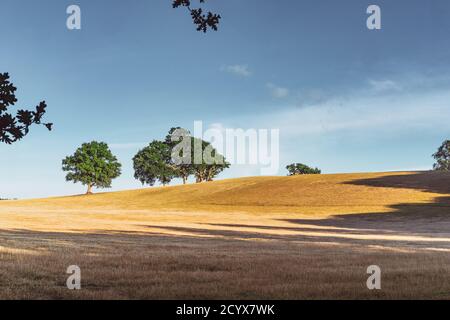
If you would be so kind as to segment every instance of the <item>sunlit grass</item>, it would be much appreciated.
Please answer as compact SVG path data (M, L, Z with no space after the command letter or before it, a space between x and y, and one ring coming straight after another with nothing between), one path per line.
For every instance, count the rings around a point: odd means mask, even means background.
M2 268L0 298L26 298L33 297L56 298L341 298L450 298L450 204L449 175L423 172L411 173L388 173L246 178L183 186L154 188L112 193L45 199L0 202L0 261ZM83 270L85 288L76 294L65 289L65 267L77 263ZM385 273L383 291L375 293L365 289L365 269L371 264L379 264Z

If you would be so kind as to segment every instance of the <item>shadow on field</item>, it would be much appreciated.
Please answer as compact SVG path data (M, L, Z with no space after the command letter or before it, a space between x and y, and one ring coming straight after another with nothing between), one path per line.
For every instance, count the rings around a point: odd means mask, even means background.
M443 195L436 198L433 203L399 204L390 206L391 212L385 213L368 213L341 215L319 220L309 219L279 219L275 225L200 223L191 226L169 225L138 225L143 231L100 230L87 233L82 230L69 230L72 232L43 232L27 230L0 230L0 250L32 250L46 255L53 250L89 248L98 253L122 245L128 248L139 246L153 248L164 245L183 245L188 242L200 245L242 243L250 244L257 242L275 243L279 242L304 243L338 244L369 246L373 245L394 248L404 247L415 248L450 249L450 174L431 172L414 173L350 181L345 184L369 186L373 187L415 189ZM280 226L280 221L285 224Z
M345 184L374 187L412 189L444 195L434 199L433 203L399 204L389 206L392 212L382 213L377 212L356 214L338 215L330 218L318 220L306 219L282 219L278 220L292 225L288 226L275 226L243 224L204 224L205 228L170 226L156 227L170 232L226 239L288 241L343 244L351 244L372 245L388 247L418 247L438 249L450 249L450 174L439 172L418 172L420 173L404 174L368 179L350 181ZM152 229L156 226L147 226Z
M235 231L195 229L195 232L216 236L211 238L164 234L109 231L93 233L40 232L25 230L0 230L0 261L1 265L0 298L5 299L212 299L333 299L415 298L447 298L449 293L447 278L449 256L434 252L415 253L398 251L383 251L347 248L343 246L315 246L310 241L318 241L318 237L302 238L310 243L297 245L276 241L236 241L235 237L260 237L262 235ZM375 262L383 268L383 290L376 294L366 289L367 267ZM67 267L75 264L81 268L82 290L75 291L66 289ZM279 236L284 240L302 240L295 236ZM334 240L326 237L322 241ZM183 228L191 232L192 228Z
M62 250L71 250L88 252L92 254L103 254L119 247L131 249L143 248L147 250L160 249L164 247L194 246L198 247L238 245L252 246L256 243L263 246L298 244L310 244L360 246L367 249L368 245L396 249L402 248L415 249L443 249L450 250L450 232L442 233L445 228L442 223L449 224L449 219L444 219L440 222L434 218L436 228L440 230L432 233L430 224L426 223L427 229L419 233L416 229L412 231L400 221L398 227L393 221L390 214L375 214L369 218L365 214L344 216L323 220L282 220L300 226L270 226L235 224L200 224L192 226L142 225L143 231L100 230L87 233L80 230L71 230L71 232L50 232L23 230L0 230L1 251L11 251L42 255L46 255Z
M435 236L442 234L450 235L450 197L439 197L434 203L426 204L401 204L389 206L392 212L382 213L377 212L373 213L352 214L346 215L339 215L325 219L318 220L300 219L283 219L282 221L302 225L306 224L318 227L327 227L357 229L361 232L370 233L378 233L382 232L385 234L389 233L414 235L425 234L432 234Z
M432 203L403 204L399 204L388 206L393 211L386 213L366 213L335 216L331 218L320 220L308 220L304 219L286 220L282 221L298 224L309 224L318 227L358 228L357 229L363 228L378 232L389 232L415 234L432 234L436 236L450 233L450 174L442 172L421 172L405 175L398 175L357 180L347 182L346 184L362 186L389 188L414 189L426 192L441 194L445 196L435 198Z
M423 233L403 231L402 232L384 229L373 230L361 229L361 221L351 229L335 229L337 225L341 224L348 227L348 221L341 223L336 219L315 221L311 220L285 220L291 223L298 223L305 227L298 228L292 227L269 227L253 225L216 224L208 226L216 227L221 226L228 229L212 229L205 226L205 228L166 226L147 226L150 228L157 228L169 232L180 233L182 237L191 238L202 237L205 239L216 239L242 241L253 242L263 241L301 243L344 245L378 246L386 248L401 248L399 247L414 249L418 248L427 249L443 249L450 250L450 233L433 233L433 235ZM319 226L324 228L308 228L308 226ZM243 228L247 230L238 230ZM440 229L442 232L442 225Z
M346 184L362 186L392 188L413 189L425 192L439 193L441 194L450 195L450 173L433 171L426 171L422 172L418 172L409 174L403 174L380 177L368 179L362 179L346 182Z

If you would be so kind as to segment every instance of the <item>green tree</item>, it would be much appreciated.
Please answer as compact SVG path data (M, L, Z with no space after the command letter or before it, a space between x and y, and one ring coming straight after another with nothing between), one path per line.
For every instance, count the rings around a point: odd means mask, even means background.
M226 169L230 167L230 164L226 160L224 156L219 153L210 143L201 139L196 138L192 138L192 166L197 183L213 181L213 179Z
M450 171L450 140L447 140L443 142L443 143L439 148L438 150L433 156L436 161L434 165L434 170L441 171Z
M177 177L183 179L183 184L186 184L189 177L194 174L194 169L190 161L182 161L187 159L191 159L191 145L184 147L179 143L183 143L184 139L190 140L191 135L189 131L180 127L171 128L171 129L166 137L165 142L169 147L171 151L170 154L170 159L167 159L167 163L175 170ZM174 159L180 159L177 161Z
M0 73L0 142L8 144L11 144L25 137L29 132L30 127L34 124L40 125L44 125L48 130L52 130L52 123L43 123L42 119L46 111L46 105L45 101L40 102L38 106L36 106L35 111L32 111L20 109L15 116L7 112L9 107L14 106L17 101L15 94L17 89L9 80L10 78L8 73Z
M177 171L170 165L171 151L169 145L164 142L158 141L155 140L146 147L138 152L133 159L133 165L135 173L134 177L142 183L152 186L158 181L164 185L169 184L173 178L177 177Z
M216 151L209 142L192 137L189 131L183 128L177 127L170 130L164 141L154 141L147 147L139 151L133 159L135 174L135 178L143 183L152 186L158 181L164 185L169 184L173 178L182 178L184 185L192 174L195 176L197 182L211 181L224 170L230 166L225 160L225 158Z
M85 143L79 148L75 152L72 156L68 156L62 161L63 171L68 172L66 176L66 181L73 181L75 184L79 182L88 187L87 194L92 194L92 187L103 188L110 188L111 186L112 180L120 176L121 172L121 165L111 151L106 143L93 141L89 143Z
M192 137L188 130L179 127L177 128L172 128L165 140L172 150L171 155L171 165L176 171L179 177L183 178L184 183L190 175L194 175L197 183L208 181L211 181L227 168L229 168L230 164L226 162L225 157L218 153L218 151L208 142L198 138Z
M286 168L289 172L289 176L302 175L317 174L321 174L321 170L317 168L312 168L304 164L299 163L295 163L287 166Z

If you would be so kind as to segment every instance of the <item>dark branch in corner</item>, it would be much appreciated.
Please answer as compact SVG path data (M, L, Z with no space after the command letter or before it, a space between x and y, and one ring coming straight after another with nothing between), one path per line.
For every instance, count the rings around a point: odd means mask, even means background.
M34 111L18 109L16 116L8 112L8 108L15 105L17 101L15 93L17 89L10 81L9 73L0 73L0 143L12 144L24 138L29 132L30 127L34 124L43 125L49 130L51 130L53 125L52 123L43 123L42 119L46 111L47 105L45 101L40 102L36 107Z
M186 7L190 13L192 17L194 24L197 25L197 31L203 31L205 34L209 28L213 30L216 31L218 30L218 26L220 22L221 16L217 14L210 12L204 13L201 7L195 9L191 8L191 0L173 0L173 8ZM199 0L200 3L205 3L206 0Z

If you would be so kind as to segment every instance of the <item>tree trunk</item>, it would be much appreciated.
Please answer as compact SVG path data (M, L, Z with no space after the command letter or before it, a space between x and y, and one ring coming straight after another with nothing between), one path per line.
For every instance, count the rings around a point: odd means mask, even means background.
M186 185L187 181L187 179L184 175L182 178L183 180L183 184Z
M89 184L88 187L87 193L85 194L89 195L93 194L92 189L93 185L91 184Z

